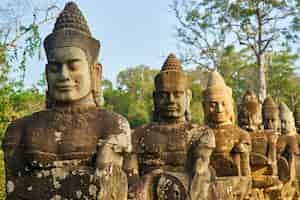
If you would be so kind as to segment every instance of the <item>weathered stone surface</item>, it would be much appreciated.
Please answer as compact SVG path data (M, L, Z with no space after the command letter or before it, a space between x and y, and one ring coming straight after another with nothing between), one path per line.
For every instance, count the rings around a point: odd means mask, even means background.
M284 199L293 199L297 195L299 199L299 182L297 179L297 172L299 175L299 170L295 168L299 161L299 146L296 129L293 114L289 109L286 104L282 102L279 107L280 113L279 113L281 128L281 135L278 140L277 147L278 159L279 157L278 163L279 169L278 167L278 172L280 180L284 183L282 194Z
M248 131L251 137L252 150L250 154L250 161L252 180L252 190L250 195L250 199L258 199L256 200L265 199L279 199L281 196L282 184L279 178L277 173L278 169L277 164L277 154L276 147L278 138L280 133L273 130L262 130L261 123L261 118L262 120L260 105L254 93L254 92L247 90L245 94L239 107L239 125L244 129Z
M191 91L187 89L186 77L181 68L180 63L173 54L170 54L163 66L161 71L155 78L154 106L155 104L154 122L139 127L132 132L133 150L134 154L130 156L127 167L130 183L130 198L141 200L161 200L165 199L172 200L196 200L207 199L211 180L211 174L209 168L209 160L212 150L215 146L214 136L212 132L208 127L195 124L188 121L190 117L189 103L191 99Z
M47 105L48 109L14 121L8 128L4 138L3 147L5 155L5 160L7 191L7 199L15 200L84 199L101 199L110 200L117 199L123 200L127 199L127 175L122 171L123 159L124 154L131 152L131 137L129 125L126 119L117 114L99 108L97 98L100 74L100 65L96 64L100 45L98 40L93 39L83 16L75 3L68 3L58 18L53 31L44 41L48 62L46 66L46 73L48 86L47 99Z
M223 79L219 73L213 70L210 74L208 81L207 87L203 94L204 96L204 103L203 101L206 122L213 130L216 140L216 147L213 152L211 158L211 166L215 169L216 178L213 186L214 190L212 192L213 199L244 199L251 189L251 174L249 156L251 149L251 139L248 133L233 124L234 120L233 101L230 87L227 87Z

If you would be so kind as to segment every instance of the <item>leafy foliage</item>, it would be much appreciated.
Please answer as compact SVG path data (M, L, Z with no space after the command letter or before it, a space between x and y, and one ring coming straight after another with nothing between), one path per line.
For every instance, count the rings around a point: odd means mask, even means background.
M198 1L190 0L174 0L172 7L179 24L177 28L177 37L182 47L184 61L194 63L205 68L218 68L221 72L223 54L226 53L226 48L233 46L237 49L247 49L252 56L248 63L249 67L256 63L258 72L256 75L258 83L255 87L262 102L267 91L265 72L265 54L295 50L299 46L300 8L299 1L295 0L286 1L268 0L224 0L216 1L202 0Z

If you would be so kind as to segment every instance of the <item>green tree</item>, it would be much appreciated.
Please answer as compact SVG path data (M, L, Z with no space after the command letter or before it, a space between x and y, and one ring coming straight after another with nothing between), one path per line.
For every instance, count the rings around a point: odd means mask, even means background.
M26 67L26 63L27 59L32 57L37 54L39 55L41 47L41 39L39 31L39 27L49 22L54 19L58 11L57 6L49 1L27 1L15 0L11 1L5 0L1 2L0 9L0 91L0 138L2 138L8 124L13 120L38 110L44 107L44 98L37 89L36 86L26 90L23 83ZM15 79L10 78L13 72Z
M224 49L227 45L231 44L237 47L244 46L251 51L256 65L257 65L259 85L258 84L259 97L262 102L266 95L265 61L264 54L269 51L276 49L282 50L291 47L295 48L296 41L300 41L298 35L300 28L300 2L297 0L284 1L274 0L224 0L218 1L202 0L198 1L190 0L175 0L172 7L179 22L178 33L178 39L185 46L194 48L195 56L199 58L203 57L203 54L207 54L207 58L211 55L218 60L220 59ZM190 52L186 52L186 56L190 56Z
M119 113L126 117L129 121L132 128L134 128L142 124L146 123L150 121L152 117L153 107L153 101L152 94L154 90L154 76L159 72L144 65L140 65L138 66L129 68L120 72L117 77L117 89L113 88L111 82L107 80L102 81L102 85L104 98L104 107Z
M300 78L296 71L295 66L295 62L298 56L294 54L290 54L289 52L283 51L284 52L279 52L266 54L266 65L267 63L266 73L268 88L268 94L270 95L278 102L285 101L292 109L300 97L300 91L299 84Z

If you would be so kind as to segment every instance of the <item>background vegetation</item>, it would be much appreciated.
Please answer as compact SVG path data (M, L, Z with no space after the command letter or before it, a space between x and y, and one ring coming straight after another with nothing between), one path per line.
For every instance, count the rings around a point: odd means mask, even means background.
M300 97L300 77L295 64L299 65L297 48L299 43L297 32L300 28L299 1L289 1L293 6L288 11L286 1L256 1L214 1L204 0L198 1L182 0L175 1L172 6L174 13L180 23L177 29L177 39L181 47L179 55L184 65L188 64L195 67L186 71L193 94L191 106L192 114L192 120L199 123L203 123L202 98L202 92L206 85L207 73L213 69L217 69L224 77L227 84L232 87L235 100L238 103L244 91L251 87L257 94L261 94L261 80L262 72L265 77L266 94L272 96L277 102L284 101L293 109ZM26 68L27 59L40 54L42 40L39 33L39 28L56 17L58 9L53 1L44 3L34 10L26 9L26 1L13 0L7 5L0 5L0 138L2 138L8 124L15 119L45 108L45 90L46 86L44 78L41 74L41 81L36 85L29 88L24 87L23 81ZM132 128L136 127L151 120L153 108L152 93L154 88L153 79L158 70L146 65L139 65L130 67L120 72L117 77L117 84L114 88L111 80L102 80L102 91L105 108L120 113L128 119ZM257 16L258 12L277 15L268 15L263 24L261 35L257 35L258 21ZM0 162L0 199L4 199L4 179L3 162ZM33 18L25 23L20 19L19 12L25 12ZM275 20L277 26L272 27L268 26L269 20ZM4 155L0 153L0 161ZM284 23L278 22L285 19ZM229 33L235 35L229 37Z

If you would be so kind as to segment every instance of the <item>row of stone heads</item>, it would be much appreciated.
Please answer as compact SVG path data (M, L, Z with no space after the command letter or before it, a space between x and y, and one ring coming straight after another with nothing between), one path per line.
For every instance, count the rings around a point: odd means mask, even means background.
M241 102L238 106L238 123L240 127L250 132L259 130L264 129L272 129L280 133L284 134L288 134L292 132L298 132L300 127L300 104L296 105L293 113L289 108L284 102L280 102L278 106L271 96L268 96L264 101L262 105L259 102L255 94L252 90L247 90L242 98Z
M260 130L261 119L260 115L262 112L265 129L271 129L273 134L249 134L234 124L234 106L231 89L227 86L222 76L216 71L210 72L206 88L203 92L203 102L206 127L190 122L191 115L190 104L192 94L188 87L187 75L183 71L180 63L174 54L170 54L164 63L160 72L155 76L154 107L154 117L152 122L131 130L126 119L118 114L99 108L98 102L100 83L101 67L97 62L100 45L99 41L93 38L85 20L75 3L68 3L57 19L52 33L47 36L44 42L47 57L46 74L48 86L47 99L47 109L19 119L11 123L6 132L3 142L8 200L25 199L124 199L133 194L132 199L146 200L177 199L242 199L251 193L251 186L263 192L282 191L283 184L294 184L283 188L296 188L295 167L295 160L299 154L295 128L292 114L283 103L279 107L267 97L261 111L254 94L247 91L239 110L239 125L249 131ZM282 135L278 136L279 118ZM268 199L281 199L271 197Z

